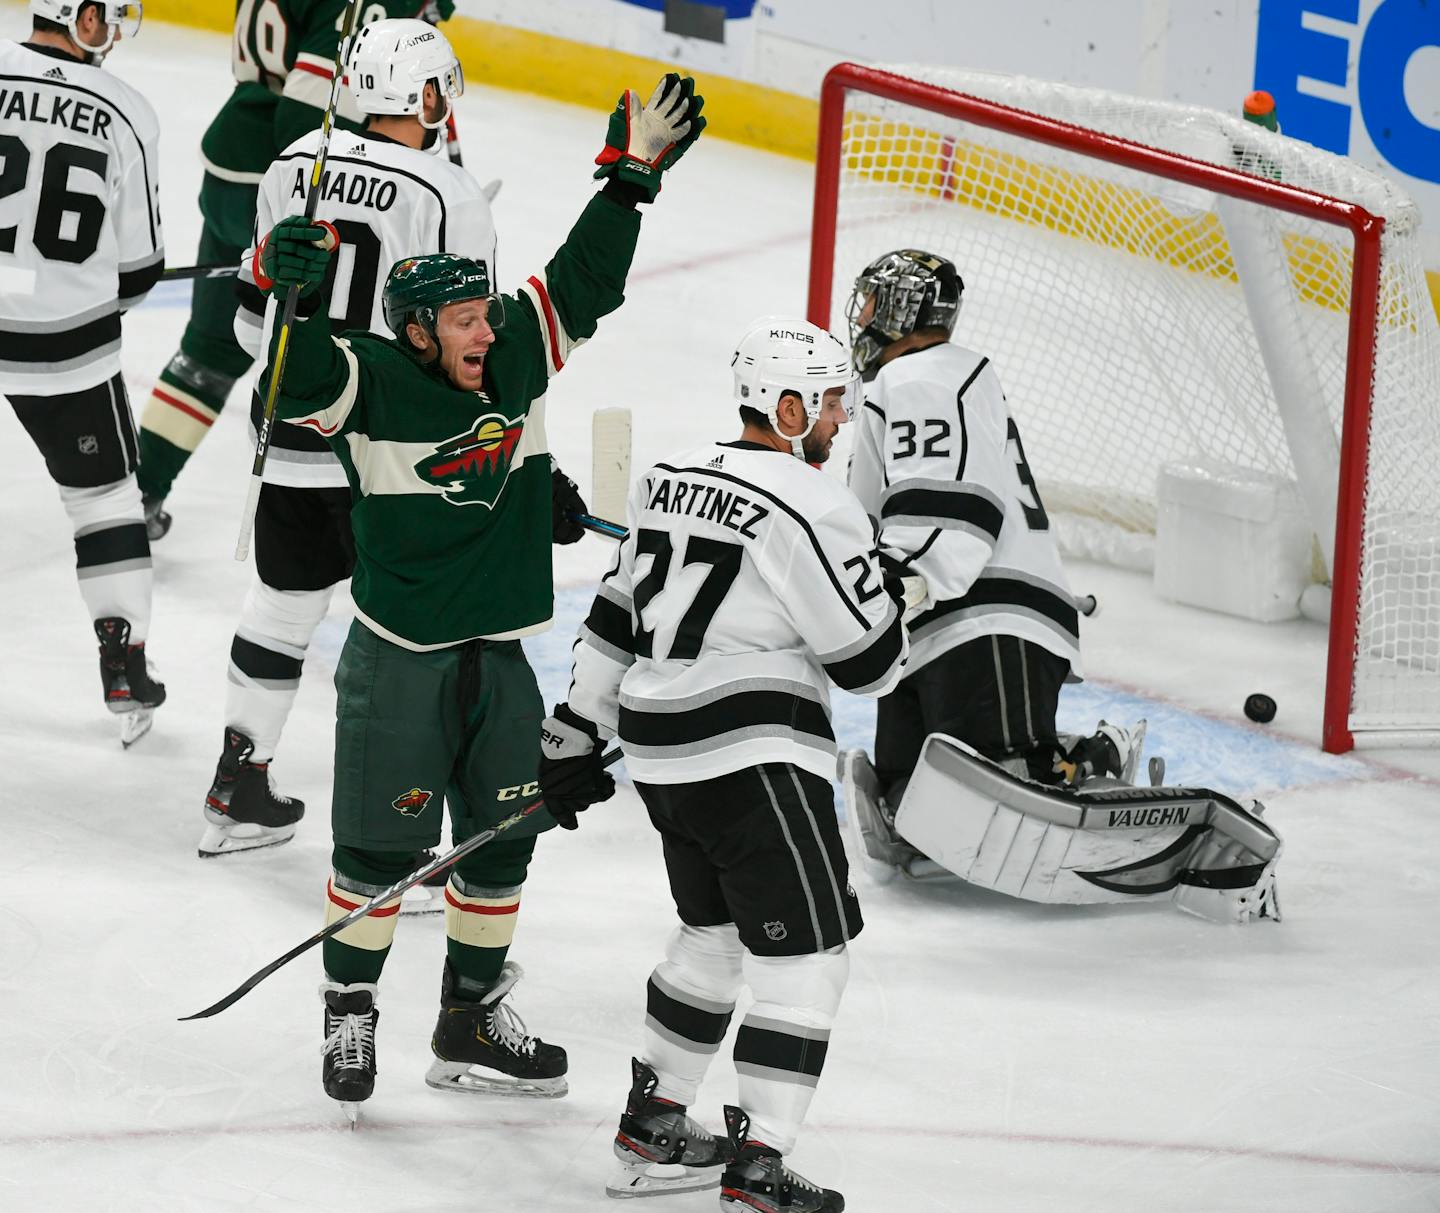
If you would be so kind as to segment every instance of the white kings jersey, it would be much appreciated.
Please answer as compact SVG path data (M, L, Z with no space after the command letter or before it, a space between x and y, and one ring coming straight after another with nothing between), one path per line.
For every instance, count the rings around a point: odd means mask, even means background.
M1080 676L1078 616L1050 525L994 368L986 357L949 342L903 354L882 366L866 391L866 402L857 421L848 483L879 528L880 548L926 578L930 600L906 620L912 647L911 672L964 642L996 633L1024 638L1069 661L1074 675Z
M449 251L483 261L495 278L496 233L488 199L473 176L441 155L414 149L382 136L352 133L334 130L321 179L316 216L335 225L341 240L325 285L336 332L353 329L391 336L383 318L382 289L390 268L405 257ZM241 305L235 316L235 332L240 345L264 364L284 295L269 298L255 286L253 259L256 245L282 217L303 214L321 132L315 130L295 142L272 163L259 185L255 237L242 259L239 273ZM298 426L275 427L264 476L266 483L299 487L348 487L344 471L325 441Z
M63 54L0 40L0 344L0 392L49 396L81 391L107 381L120 371L121 312L139 302L159 278L164 260L158 193L157 121L152 107L139 93L104 70Z
M840 482L785 453L742 442L710 445L648 470L632 490L626 510L630 531L603 581L575 648L570 708L598 725L603 736L618 735L634 779L653 784L692 783L766 762L787 762L831 780L837 752L830 720L828 682L862 695L881 696L899 680L908 645L895 603L882 587L872 527L852 495Z

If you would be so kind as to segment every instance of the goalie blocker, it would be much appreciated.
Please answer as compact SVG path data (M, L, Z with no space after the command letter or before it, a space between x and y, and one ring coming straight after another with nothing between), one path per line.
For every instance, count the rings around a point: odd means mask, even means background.
M1259 816L1225 795L1205 788L1131 786L1104 780L1077 791L1043 786L1011 775L952 737L931 733L894 818L897 834L950 871L971 883L1030 901L1065 905L1169 900L1182 910L1222 923L1280 918L1274 873L1282 848L1281 838ZM855 780L846 779L847 811L854 813Z

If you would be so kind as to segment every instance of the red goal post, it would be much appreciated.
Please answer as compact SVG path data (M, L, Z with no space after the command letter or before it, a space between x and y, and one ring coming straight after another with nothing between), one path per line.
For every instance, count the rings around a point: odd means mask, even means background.
M1262 158L1234 167L1114 134L1113 106L1104 110L1110 130L1052 116L935 82L911 74L911 69L889 70L844 63L829 71L822 87L807 316L817 325L844 328L838 306L851 278L869 256L910 243L953 257L967 281L966 304L970 304L971 266L945 247L936 247L935 233L950 223L964 239L978 219L958 218L968 186L987 195L978 207L987 223L1003 208L995 198L1013 187L968 182L950 161L966 156L990 166L1014 162L1025 147L1056 149L1091 166L1113 166L1122 176L1117 189L1142 189L1149 178L1176 183L1183 204L1211 195L1259 205L1269 213L1283 213L1349 236L1348 294L1331 307L1346 311L1342 385L1337 371L1338 480L1334 485L1333 554L1330 563L1331 602L1323 729L1324 749L1342 753L1354 745L1351 727L1360 613L1372 404L1386 218L1362 205L1293 183ZM844 225L876 235L860 264L835 264ZM872 209L846 218L841 211L846 188L876 196L893 195L883 215ZM994 356L1003 382L1012 371L1005 352L977 343L981 352ZM1053 211L1037 221L1033 197L1024 224L1055 229ZM1284 233L1290 257L1316 237ZM1029 453L1031 422L1018 412ZM1036 86L1042 100L1064 86ZM1331 538L1318 526L1322 550ZM992 150L988 133L1005 142ZM912 219L917 233L902 240ZM1161 206L1174 208L1161 190ZM1172 252L1162 258L1179 265Z

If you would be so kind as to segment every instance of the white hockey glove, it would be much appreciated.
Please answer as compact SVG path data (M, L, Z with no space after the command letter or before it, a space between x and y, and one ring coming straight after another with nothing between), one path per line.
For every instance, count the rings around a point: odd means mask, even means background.
M929 588L924 576L915 572L890 553L882 551L879 556L884 586L904 615L911 615L930 605Z
M615 792L614 780L603 765L603 755L595 725L572 711L567 704L559 704L542 724L539 782L546 809L563 829L578 829L577 814L595 803L608 800Z
M599 167L593 176L597 179L610 175L640 187L645 193L645 201L653 201L661 186L661 175L683 155L705 127L706 119L700 115L704 97L694 93L694 80L671 72L663 78L643 108L637 92L626 89L609 119L606 145L594 160Z

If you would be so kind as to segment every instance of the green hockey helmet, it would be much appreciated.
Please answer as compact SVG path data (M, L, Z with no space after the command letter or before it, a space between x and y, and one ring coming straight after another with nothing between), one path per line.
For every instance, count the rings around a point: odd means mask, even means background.
M488 298L492 304L486 318L492 329L500 329L503 323L503 306L494 291L487 262L450 253L437 253L402 259L391 267L383 289L382 306L385 323L398 338L405 339L405 325L412 320L419 323L433 338L438 311L446 304Z

